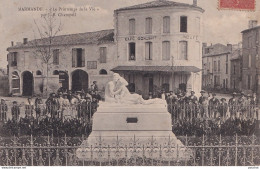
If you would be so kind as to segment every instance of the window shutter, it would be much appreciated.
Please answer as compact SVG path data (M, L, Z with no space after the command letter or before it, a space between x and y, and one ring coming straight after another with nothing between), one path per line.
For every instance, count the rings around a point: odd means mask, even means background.
M81 63L82 67L85 67L85 49L82 49L82 65Z
M145 59L148 60L149 60L149 44L147 43L145 43Z
M72 49L72 67L76 67L76 61L77 57L76 59L77 54L77 50L76 49Z
M165 16L163 19L163 33L170 33L170 17L169 16Z
M7 61L9 62L10 61L11 53L8 53L7 56Z

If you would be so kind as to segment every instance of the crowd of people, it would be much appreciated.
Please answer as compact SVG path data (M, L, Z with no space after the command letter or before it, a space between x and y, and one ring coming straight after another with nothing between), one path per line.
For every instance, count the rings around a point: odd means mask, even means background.
M47 99L43 101L42 97L36 97L34 102L30 96L24 105L19 104L17 101L13 101L12 106L8 107L5 100L1 98L0 111L0 121L4 122L3 132L9 130L11 134L9 135L26 134L37 134L48 135L51 133L57 135L61 135L65 134L73 136L79 134L86 134L91 132L92 118L93 114L97 111L99 101L103 100L98 91L96 84L95 83L89 91L90 92L78 91L73 93L70 91L67 92L61 88L55 93L51 93ZM224 98L218 99L215 93L208 93L204 91L201 91L201 97L196 97L194 90L189 93L181 92L172 92L166 93L162 90L161 98L166 100L169 112L172 116L173 130L177 135L193 135L226 133L228 135L234 133L250 134L254 131L256 119L258 121L258 116L257 99L255 94L251 95L233 93L231 98L228 101ZM8 120L7 115L8 110L12 113L12 118ZM24 116L21 118L21 105L24 109ZM149 98L153 98L151 95Z
M197 98L194 91L191 91L190 94L183 92L176 93L170 92L166 95L165 92L162 92L162 98L166 99L168 106L168 111L172 114L174 122L184 120L190 121L195 118L221 119L222 121L226 121L228 118L245 120L252 119L258 119L257 102L256 94L250 95L246 95L242 92L239 94L233 93L231 98L228 101L224 98L219 99L216 97L216 93L208 93L204 91L201 91L201 97Z

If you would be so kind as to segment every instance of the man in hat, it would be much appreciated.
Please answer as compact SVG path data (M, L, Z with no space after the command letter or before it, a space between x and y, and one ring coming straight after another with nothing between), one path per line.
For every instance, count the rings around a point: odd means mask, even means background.
M200 93L201 93L201 96L199 97L200 111L201 117L207 118L209 117L208 112L208 96L207 98L206 93L203 89Z
M196 96L195 97L195 92L193 91L191 91L191 95L189 97L190 100L194 103L198 100Z
M236 97L237 93L235 92L232 93L232 98L229 99L228 103L230 114L231 117L234 118L238 109L237 106L238 102Z
M18 122L19 120L20 112L20 108L17 103L17 101L13 101L13 104L11 110L12 116L12 120Z
M27 101L25 105L25 118L30 119L34 118L33 117L34 105L32 101L32 99L33 98L29 97L28 96Z
M216 116L218 109L219 101L216 97L216 93L212 93L212 97L209 101L209 117L212 118L216 118Z
M219 104L219 108L218 113L219 111L220 117L221 117L223 121L225 121L227 116L228 104L226 103L226 99L225 98L221 98L221 103Z
M59 106L59 103L56 97L56 94L55 93L51 93L50 96L46 101L46 105L48 112L49 113L50 113L52 119L57 118Z
M0 108L0 121L4 121L3 122L7 120L7 114L6 116L8 109L8 107L6 103L5 104L5 99L1 99Z
M91 86L91 90L95 92L98 91L97 81L93 81L93 84Z
M247 107L247 100L245 96L246 96L244 92L241 92L241 95L239 99L238 100L238 105L239 111L237 113L237 118L240 118L244 119L246 115Z

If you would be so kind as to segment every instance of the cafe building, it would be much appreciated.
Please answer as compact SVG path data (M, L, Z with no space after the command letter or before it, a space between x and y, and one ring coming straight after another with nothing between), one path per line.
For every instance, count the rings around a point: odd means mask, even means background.
M115 59L115 66L112 71L121 74L129 83L129 91L142 94L145 99L151 93L156 94L162 90L169 91L175 91L179 89L185 91L189 92L193 90L198 94L201 89L202 50L202 45L201 41L202 35L202 15L204 10L196 5L198 1L194 0L192 4L188 4L163 0L159 0L146 3L118 9L114 11L114 20L115 30L114 30L117 55Z

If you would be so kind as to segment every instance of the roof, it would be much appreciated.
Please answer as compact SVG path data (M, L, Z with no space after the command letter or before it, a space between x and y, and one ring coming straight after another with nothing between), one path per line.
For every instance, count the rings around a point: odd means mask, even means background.
M111 30L103 30L94 32L90 32L74 34L62 35L56 36L53 38L52 45L69 45L88 44L99 44L109 42L114 42L114 29L109 29ZM27 44L18 44L14 46L8 48L8 49L15 48L20 48L33 47L37 43L38 46L43 45L43 46L48 44L48 38L43 38L45 39L38 39L30 41L29 40Z
M141 72L173 72L198 72L202 70L194 66L161 66L118 66L110 70L116 72L124 71Z
M213 44L215 45L204 47L206 48L204 49L209 48L211 49L210 53L204 54L203 57L217 56L231 53L231 50L233 49L226 47L228 46L218 43L217 44Z
M137 9L155 8L162 7L185 7L192 8L202 11L200 12L204 12L204 10L200 7L194 5L183 3L176 2L164 0L156 0L154 1L153 1L141 4L131 6L117 9L116 11L132 10Z
M241 33L244 33L255 29L259 29L260 28L260 24L259 26L256 26L252 28L247 29L242 31Z

